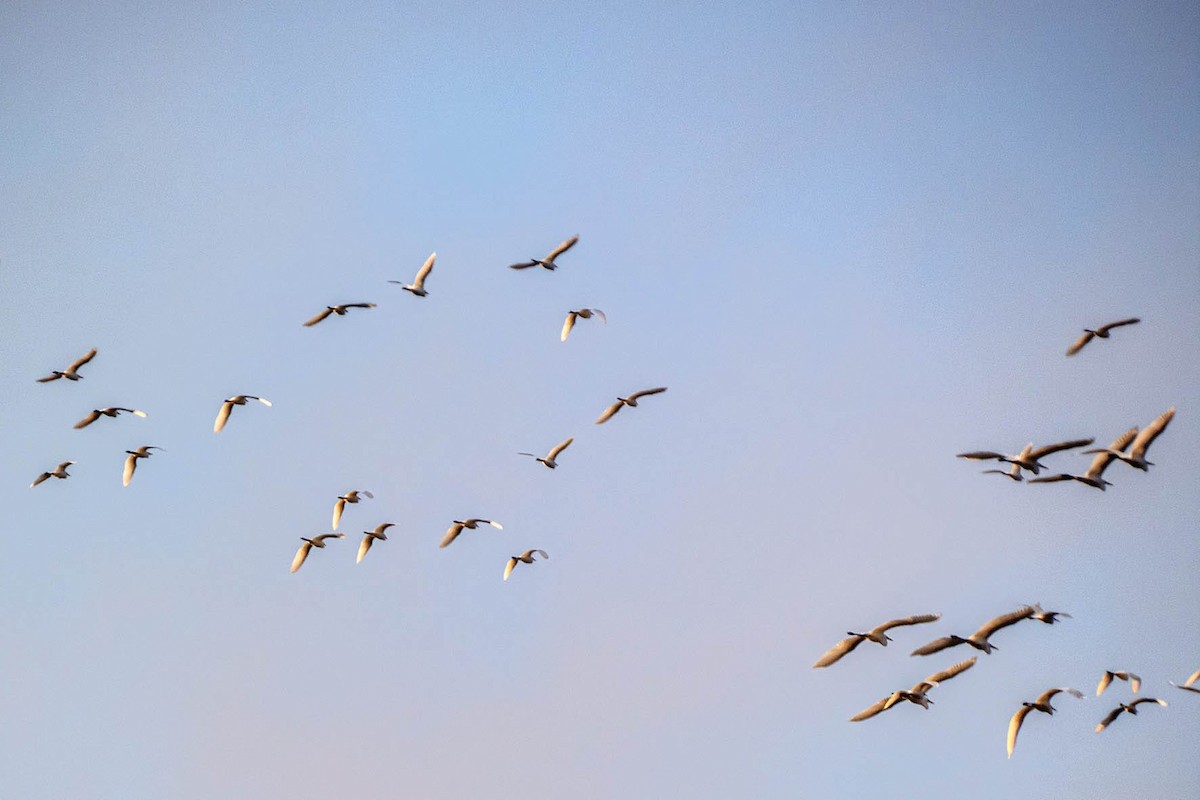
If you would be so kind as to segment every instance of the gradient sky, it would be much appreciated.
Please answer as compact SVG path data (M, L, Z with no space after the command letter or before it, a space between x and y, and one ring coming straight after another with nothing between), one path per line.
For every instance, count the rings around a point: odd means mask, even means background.
M1200 434L1200 13L1194 3L632 3L214 4L9 3L0 8L0 405L0 503L12 513L0 559L0 791L20 798L647 797L1195 798L1200 698L1169 687L1200 667L1196 465ZM987 475L954 453L1093 435L1103 444L1175 405L1179 415L1153 449L1149 474L1114 464L1106 494L1078 485L1025 486ZM1024 622L996 636L1000 650L934 693L930 711L907 705L860 725L848 716L974 651L910 659L913 646L1036 601L1075 616L1053 627ZM809 665L847 630L937 610L941 623L897 632L887 650L867 644L828 671ZM1129 689L1091 696L1102 670L1136 670L1149 694L1170 700L1097 736L1090 729ZM350 535L287 572L300 537L327 531L333 498L354 487L376 492L343 517ZM1018 704L1057 684L1088 691L1028 720L1014 759L1005 760L1004 731ZM1062 353L1083 327L1135 314L1144 321L1067 359ZM597 428L591 421L618 395L659 384L671 389ZM504 268L581 234L555 273ZM210 428L223 397L259 393L276 404L238 409L219 437ZM438 550L446 525L466 514L504 522ZM80 382L33 383L95 346L101 351ZM423 300L385 282L412 276L431 250L440 255ZM145 443L165 447L122 489L123 451ZM566 345L557 336L567 308L602 307L610 323L581 322ZM356 533L386 520L398 526L356 567ZM555 472L517 455L577 436ZM148 410L74 431L75 420L101 404ZM325 304L360 301L379 308L301 328ZM552 557L500 581L506 557L534 546ZM27 489L36 474L70 458L73 478ZM1082 471L1085 456L1052 455L1052 469Z

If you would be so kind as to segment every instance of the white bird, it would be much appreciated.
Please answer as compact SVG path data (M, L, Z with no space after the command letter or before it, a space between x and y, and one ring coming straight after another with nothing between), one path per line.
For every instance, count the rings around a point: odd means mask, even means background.
M149 458L152 454L148 451L155 450L161 450L162 448L155 446L141 446L137 450L131 451L124 451L129 454L125 462L122 480L123 486L128 486L131 481L135 471L137 460L143 458Z
M364 531L364 538L360 545L357 556L356 563L361 563L366 554L372 546L375 540L386 541L388 537L386 536L385 531L389 528L394 526L394 523L385 523L378 526L372 531Z
M118 407L111 407L102 409L95 409L84 418L73 425L74 429L83 429L98 419L103 416L116 418L121 412L130 413L143 418L147 416L146 412L140 410Z
M1046 456L1063 450L1086 446L1094 442L1093 438L1066 441L1034 449L1033 443L1029 443L1019 454L1009 455L993 451L975 451L957 454L957 457L972 460L996 460L1012 464L1037 475L1046 466L1040 463L1040 459Z
M92 360L98 352L95 347L87 353L69 365L67 369L63 371L52 371L50 375L36 380L40 383L50 382L61 378L65 378L71 381L76 381L80 380L84 377L78 374L78 369Z
M1138 713L1136 707L1141 704L1148 703L1155 703L1161 706L1165 707L1169 704L1163 700L1155 698L1141 698L1129 704L1121 704L1104 718L1095 728L1095 733L1100 733L1108 726L1123 712L1127 712L1133 715Z
M256 400L266 406L271 407L272 403L268 400L262 397L247 395L236 395L225 400L222 404L220 408L213 427L213 432L218 433L224 428L234 405L243 406L247 405L247 400Z
M1022 620L1032 617L1036 612L1032 606L1026 606L1018 610L993 618L968 637L962 637L955 635L946 636L928 643L914 650L910 655L917 656L925 656L961 644L966 644L987 654L998 648L988 641L989 637L999 630Z
M1084 329L1084 334L1070 346L1066 352L1067 356L1072 356L1078 352L1095 337L1106 339L1110 336L1109 331L1114 328L1140 322L1140 318L1130 318L1100 326L1096 329Z
M1033 702L1023 702L1021 707L1011 718L1007 735L1007 749L1008 757L1011 758L1017 739L1019 731L1026 716L1034 710L1053 715L1056 709L1050 704L1050 700L1059 693L1066 692L1077 698L1084 699L1084 694L1078 690L1068 687L1050 688L1035 699Z
M1140 431L1133 440L1128 453L1124 453L1124 447L1117 448L1115 443L1112 447L1085 451L1083 453L1092 454L1096 453L1108 454L1121 461L1143 471L1148 471L1148 467L1154 464L1145 459L1145 452L1152 443L1165 429L1176 413L1173 406Z
M371 303L350 303L333 306L326 306L325 310L319 313L307 321L302 324L306 327L311 327L324 320L332 314L342 316L346 314L348 309L353 308L375 308L377 304Z
M302 565L305 561L313 546L323 549L326 545L324 540L332 538L344 538L344 533L320 534L310 539L301 537L303 543L298 550L294 558L290 569L291 573L295 573Z
M1141 681L1140 677L1132 672L1124 671L1106 671L1099 682L1096 691L1096 696L1100 696L1111 683L1115 679L1124 680L1130 682L1131 693L1137 694L1140 689Z
M573 442L573 436L557 445L544 457L538 457L535 453L521 452L517 454L521 455L533 457L539 462L551 469L555 469L557 466L556 458L560 454Z
M361 499L360 495L370 499L374 499L374 495L369 491L365 490L354 490L338 497L333 510L332 519L332 528L336 531L339 525L346 503L357 504Z
M864 641L870 640L885 647L891 639L885 632L895 627L927 623L940 619L941 614L925 614L890 620L864 633L859 633L848 631L848 638L844 639L830 649L813 664L813 668L823 668L833 664L852 651Z
M394 284L400 284L405 291L409 291L416 296L421 297L427 296L427 292L424 288L424 283L433 268L436 257L436 252L434 252L427 259L417 273L412 285L405 284L401 281L391 280L387 282Z
M496 529L503 530L503 526L497 522L489 520L474 518L463 520L464 521L455 520L448 530L439 544L439 548L445 548L457 538L464 528L474 530L481 523L490 525Z
M71 476L66 472L66 468L76 463L72 461L59 463L53 471L41 473L30 485L30 488L35 487L46 480L52 477L59 479L65 479Z
M518 556L513 556L508 559L504 572L503 580L507 581L513 570L518 563L522 563L531 564L535 562L534 554L540 554L544 560L549 558L548 554L544 551L539 549L531 549Z
M907 700L927 709L932 702L926 695L928 690L972 667L976 662L977 658L973 657L934 674L916 684L909 691L897 691L881 699L872 705L850 718L852 722L863 721L893 707L902 700Z
M1137 434L1136 426L1120 436L1104 451L1095 456L1087 471L1081 476L1064 473L1049 476L1030 479L1028 483L1046 483L1066 481L1076 481L1104 491L1111 483L1102 478L1103 473L1116 458L1110 451L1121 451L1132 442Z
M577 318L589 319L594 315L601 319L606 325L607 321L606 316L602 310L593 308L583 308L569 311L565 320L561 333L561 341L565 342L574 325Z
M1183 684L1175 684L1174 682L1170 682L1172 686L1188 691L1196 693L1200 693L1200 689L1193 685L1200 679L1200 670L1196 670Z
M595 424L601 424L605 422L613 416L624 406L637 407L639 398L657 394L667 391L667 387L659 387L651 389L638 391L626 397L619 397L617 402L608 407L600 416L597 420Z
M546 269L553 271L557 265L555 262L556 258L560 256L576 244L579 239L579 235L574 235L560 244L543 259L532 259L526 262L522 262L510 265L511 269L521 270L537 266L541 266Z

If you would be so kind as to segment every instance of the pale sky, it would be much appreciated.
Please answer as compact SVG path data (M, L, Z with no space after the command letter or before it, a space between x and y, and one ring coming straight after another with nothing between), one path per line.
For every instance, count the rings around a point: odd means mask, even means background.
M0 9L0 405L0 502L11 514L0 562L0 794L24 798L829 798L1200 797L1200 697L1169 687L1200 667L1196 454L1200 440L1200 13L1194 4L564 3L305 4L302 10L241 4L11 3ZM954 454L1092 436L1100 446L1175 405L1179 415L1151 450L1148 474L1115 463L1105 494L1078 484L1015 485ZM1052 627L1026 621L999 633L992 656L961 648L913 659L911 649L1033 601L1075 616ZM975 654L975 668L932 691L929 711L908 704L861 724L846 719L882 696ZM868 643L826 671L810 664L841 637L896 616L936 612L940 623L896 631L887 650ZM1170 704L1091 730L1130 691L1123 683L1093 696L1104 669L1131 669ZM333 500L354 487L376 493L344 514L347 535L288 573L300 537L328 532ZM1011 713L1050 686L1077 686L1089 695L1028 719L1011 762L1003 747ZM1143 320L1065 358L1079 330L1129 315ZM275 406L237 408L221 435L210 431L221 400L235 392L266 396ZM506 269L580 234L555 271ZM615 397L660 384L670 390L595 426ZM445 527L466 515L502 521L438 550ZM122 488L124 451L146 443L164 447ZM97 346L78 383L34 381ZM564 345L558 335L566 311L601 307L610 322L582 321ZM301 328L324 305L363 301L379 306ZM91 409L114 404L148 411L71 429ZM398 288L437 250L426 299ZM507 557L532 547L552 556L500 580ZM358 531L397 524L358 566ZM516 452L543 452L576 436L553 472ZM68 459L73 477L28 489L32 478ZM1086 456L1050 455L1051 470L1082 472Z

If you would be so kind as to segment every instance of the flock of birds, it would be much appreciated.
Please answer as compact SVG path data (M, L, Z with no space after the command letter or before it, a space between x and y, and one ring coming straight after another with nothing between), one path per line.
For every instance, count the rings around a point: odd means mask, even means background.
M346 507L375 497L369 490L355 489L337 497L333 507L331 532L301 538L301 544L292 560L290 569L293 574L303 566L313 549L325 549L329 541L345 538L346 534L338 531ZM213 433L220 433L226 426L234 407L247 405L252 400L270 408L272 402L260 396L239 393L221 402L213 427ZM624 407L637 408L639 399L665 392L667 387L655 387L619 397L600 414L594 423L603 425ZM438 544L445 549L466 530L476 530L483 524L503 531L501 523L490 519L469 518L453 521ZM515 271L539 266L551 272L557 268L556 260L578 242L577 234L564 241L542 259L535 259L510 265ZM56 370L36 382L47 383L63 379L76 383L84 377L79 371L96 357L98 350L94 348L62 370ZM389 281L417 297L424 298L429 294L425 287L436 262L436 252L428 257L416 274L411 285L400 281ZM350 309L373 309L376 303L358 302L327 306L302 324L312 328L330 317L347 315ZM164 449L154 445L143 445L134 450L127 450L122 477L123 486L128 486L134 477L139 460L148 459L154 451ZM103 417L116 417L124 413L146 418L146 412L133 408L110 407L95 409L73 426L77 429L85 428ZM565 342L578 319L598 318L607 324L605 312L595 308L569 309L559 338ZM387 541L386 531L396 525L392 522L385 522L370 531L364 531L355 562L360 563L376 542ZM550 559L543 549L532 548L508 558L503 571L503 580L507 581L518 564L534 564L538 556L543 560ZM558 468L558 457L575 441L573 436L552 448L544 458L532 453L517 453L532 457L549 469ZM71 477L67 469L78 462L65 461L36 477L29 486L36 487L51 478L64 479Z
M1082 476L1064 472L1041 477L1041 471L1049 469L1040 460L1052 454L1094 444L1094 438L1076 439L1038 447L1029 442L1017 455L991 451L974 451L958 454L959 458L974 460L993 460L1012 465L1009 469L985 469L984 474L1001 474L1017 482L1042 483L1074 481L1103 490L1112 484L1101 476L1115 460L1145 472L1154 464L1146 459L1146 451L1174 418L1175 408L1171 407L1142 429L1134 427L1122 434L1107 447L1082 451L1095 457ZM952 634L935 639L913 650L911 656L927 656L961 645L966 645L987 655L998 649L989 639L999 631L1029 618L1052 626L1060 617L1071 618L1069 613L1043 610L1039 604L1030 604L989 620L968 636ZM895 690L851 717L851 723L872 718L906 701L926 709L934 702L926 695L930 690L974 667L978 657L972 657L935 672L907 689ZM864 632L847 631L847 636L828 650L812 665L815 669L833 665L868 640L885 647L892 640L887 632L896 628L937 622L942 615L935 613L892 619ZM1006 739L1008 758L1012 757L1019 732L1029 714L1036 711L1053 716L1052 698L1063 692L1082 700L1084 693L1071 687L1055 687L1046 690L1032 701L1024 701L1010 719ZM1157 698L1141 697L1119 704L1094 727L1096 733L1102 732L1124 713L1137 716L1139 705L1152 704L1167 707L1167 701ZM1067 356L1073 356L1095 338L1108 339L1112 329L1137 323L1140 319L1130 318L1089 329L1067 349ZM1101 696L1114 679L1128 682L1132 694L1138 694L1142 678L1129 671L1105 671L1097 686L1096 695ZM1180 684L1170 683L1182 690L1200 694L1200 669ZM1026 481L1024 472L1037 476Z

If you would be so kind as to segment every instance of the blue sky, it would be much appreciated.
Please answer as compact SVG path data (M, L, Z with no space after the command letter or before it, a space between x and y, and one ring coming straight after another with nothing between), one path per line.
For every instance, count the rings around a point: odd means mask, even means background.
M0 182L1 502L13 512L1 561L0 784L12 797L423 797L995 797L1196 796L1200 706L1172 686L1200 667L1195 526L1200 491L1186 454L1200 450L1193 414L1200 405L1200 15L1193 4L482 4L305 4L303 8L29 3L0 9ZM986 475L954 453L1093 435L1102 444L1174 405L1179 415L1154 447L1148 475L1114 464L1105 494L1080 485L1023 486ZM916 645L1036 601L1075 616L1054 627L1022 623L996 636L1001 649L934 693L930 711L907 706L858 725L847 717L967 654L909 658ZM848 630L934 610L944 618L819 671L809 665ZM1129 690L1090 695L1105 668L1139 672L1149 694L1170 700L1097 736L1090 730ZM334 498L355 487L377 495L345 513L347 537L287 573L300 537L326 532ZM1013 761L1004 759L1004 730L1018 704L1057 684L1090 693L1028 720ZM1062 353L1083 327L1135 314L1144 320L1068 360ZM618 395L660 384L671 388L599 428L591 422ZM220 436L210 430L221 400L235 392L265 395L275 406L238 408ZM555 273L505 269L580 233ZM93 347L101 351L80 382L33 383ZM448 522L467 515L504 522L437 549ZM145 443L164 447L121 488L122 452ZM561 344L562 316L581 305L605 309L609 325L584 322ZM92 407L129 404L150 414L70 427ZM356 567L357 533L387 520L397 527ZM433 250L440 255L422 300L399 290ZM325 304L362 301L379 307L301 328ZM552 557L500 581L506 558L534 546ZM553 472L516 452L543 451L576 436ZM27 489L35 475L69 458L73 478ZM1051 468L1081 471L1085 457L1065 452Z

